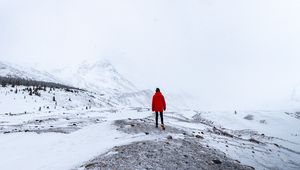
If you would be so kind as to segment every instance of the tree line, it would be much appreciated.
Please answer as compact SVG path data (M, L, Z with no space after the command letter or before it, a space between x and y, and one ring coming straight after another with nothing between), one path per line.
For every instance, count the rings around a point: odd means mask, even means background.
M67 91L77 90L81 90L81 89L65 85L57 83L42 81L33 80L21 78L15 77L4 77L0 76L0 83L2 87L7 87L5 86L10 85L13 87L22 85L25 86L33 86L41 88L43 87L44 88L48 87L49 88L59 88L64 89Z

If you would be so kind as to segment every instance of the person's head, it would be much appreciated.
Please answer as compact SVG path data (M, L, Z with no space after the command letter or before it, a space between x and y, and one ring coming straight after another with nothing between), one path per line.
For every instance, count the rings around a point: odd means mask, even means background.
M158 88L156 88L156 92L160 92L160 89Z

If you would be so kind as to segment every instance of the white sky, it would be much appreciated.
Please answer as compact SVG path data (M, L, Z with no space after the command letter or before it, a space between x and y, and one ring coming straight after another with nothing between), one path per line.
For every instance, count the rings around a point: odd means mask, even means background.
M212 109L221 108L249 108L289 98L293 89L300 81L300 0L171 0L24 0L0 0L0 59L21 64L29 64L48 69L72 65L86 59L93 58L106 58L112 61L119 71L141 88L153 89L158 86L167 92L186 92L197 97L201 106Z

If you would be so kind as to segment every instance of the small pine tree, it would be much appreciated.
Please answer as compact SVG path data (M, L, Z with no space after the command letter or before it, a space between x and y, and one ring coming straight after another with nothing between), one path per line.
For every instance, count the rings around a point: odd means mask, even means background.
M29 91L29 95L32 96L33 93L32 88L29 88L28 91Z
M2 87L6 87L7 84L5 84L7 83L3 81L1 84L2 84Z
M54 103L55 101L56 103L56 99L54 95L52 99Z

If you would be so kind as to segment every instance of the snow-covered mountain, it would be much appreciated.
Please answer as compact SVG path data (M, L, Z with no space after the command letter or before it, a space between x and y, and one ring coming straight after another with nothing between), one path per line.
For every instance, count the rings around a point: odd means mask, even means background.
M72 67L68 67L61 69L57 69L52 72L54 75L67 84L84 89L95 92L109 94L128 93L137 91L137 88L129 81L120 74L108 60L97 60L95 61L85 61L78 65Z
M57 78L56 78L51 74L45 71L40 71L36 69L32 68L29 68L13 64L1 61L0 62L0 76L5 77L21 78L30 80L34 80L50 82L59 83L63 83Z
M0 76L5 77L23 78L25 79L43 81L59 83L76 87L99 93L111 94L126 93L139 91L136 87L119 73L108 60L97 60L95 61L85 61L81 64L70 67L55 70L50 73L46 71L42 71L29 67L25 67L13 64L0 61Z
M150 90L140 90L136 88L133 84L117 71L111 63L107 60L89 60L82 63L78 65L73 66L55 70L50 73L46 71L40 71L33 68L29 68L8 63L0 62L0 76L5 77L21 78L24 79L51 82L57 83L86 90L95 94L95 96L104 96L108 100L115 106L149 107L151 100L151 94Z
M76 87L90 91L102 96L103 95L108 96L109 100L113 103L120 106L145 107L149 107L150 105L152 95L150 90L141 90L135 87L136 86L122 75L116 69L109 61L104 59L99 60L87 60L78 65L75 65L71 67L66 67L61 69L57 69L51 72L53 75L66 84L71 86Z

